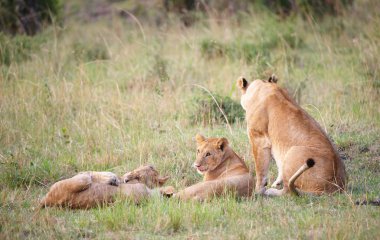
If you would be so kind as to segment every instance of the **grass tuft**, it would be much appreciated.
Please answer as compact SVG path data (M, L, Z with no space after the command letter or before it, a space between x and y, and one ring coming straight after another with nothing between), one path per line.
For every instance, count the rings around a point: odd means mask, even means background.
M190 119L191 123L195 125L212 126L216 124L223 124L227 123L225 117L223 113L227 116L228 123L232 124L236 122L242 122L245 116L243 110L238 102L234 100L227 96L223 96L216 94L212 93L213 97L208 93L200 90L196 90L196 94L192 95L190 99L187 104L188 118ZM218 104L217 106L216 101Z
M106 47L103 43L90 43L90 45L87 41L86 43L82 42L75 42L73 45L73 52L74 56L77 61L89 62L99 60L106 60L110 58L108 51Z

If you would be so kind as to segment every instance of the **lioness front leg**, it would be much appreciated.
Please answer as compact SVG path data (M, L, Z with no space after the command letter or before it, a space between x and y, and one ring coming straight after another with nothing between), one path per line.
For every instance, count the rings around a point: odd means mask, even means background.
M267 183L267 175L270 161L271 157L271 146L268 138L264 136L258 136L254 133L250 133L250 139L252 144L252 148L254 159L256 174L256 184L255 189L256 193L263 194L264 194L265 190L265 187Z
M282 163L280 158L279 160L279 157L276 158L273 156L276 163L277 168L278 172L278 175L276 179L271 186L273 188L278 188L283 182L283 176Z

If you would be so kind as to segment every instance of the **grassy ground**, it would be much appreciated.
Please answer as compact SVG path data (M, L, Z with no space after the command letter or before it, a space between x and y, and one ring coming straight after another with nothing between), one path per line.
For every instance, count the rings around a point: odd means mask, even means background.
M174 15L159 26L146 22L126 21L114 18L87 23L67 21L64 28L52 27L34 38L20 37L12 40L0 35L2 57L7 53L7 61L2 59L0 85L0 239L29 238L54 239L78 238L119 239L131 238L248 239L256 238L357 239L379 239L380 208L371 206L354 206L357 199L372 199L380 196L380 59L380 15L378 2L356 1L352 11L341 17L319 20L295 18L280 21L269 13L259 10L222 20L210 16L202 19L190 28L183 27ZM168 184L180 189L202 179L191 167L195 154L194 135L199 132L207 136L226 136L235 150L251 165L251 158L244 120L239 117L238 111L225 111L230 118L229 125L211 113L216 110L214 105L199 111L199 94L204 92L203 87L234 105L240 99L234 82L238 76L245 75L250 79L268 76L273 71L281 78L279 84L287 88L307 111L318 120L338 146L349 175L349 186L346 193L336 196L267 199L256 196L250 200L227 197L207 203L182 203L166 199L155 199L137 206L120 201L112 206L88 211L73 211L61 209L36 210L37 202L54 182L84 170L112 171L119 174L145 163L152 163L163 173L173 176ZM273 163L270 170L270 181L276 178L276 169Z

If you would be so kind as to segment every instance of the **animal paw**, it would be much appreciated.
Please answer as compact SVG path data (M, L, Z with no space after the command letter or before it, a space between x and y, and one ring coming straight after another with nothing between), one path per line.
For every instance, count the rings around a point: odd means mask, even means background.
M260 188L256 188L255 191L257 194L261 195L265 194L266 188L264 187Z
M114 173L108 172L91 172L91 177L93 182L102 183L111 185L115 186L118 186L120 182L118 178Z
M266 190L264 194L266 196L278 196L282 195L282 191L275 188L270 188Z

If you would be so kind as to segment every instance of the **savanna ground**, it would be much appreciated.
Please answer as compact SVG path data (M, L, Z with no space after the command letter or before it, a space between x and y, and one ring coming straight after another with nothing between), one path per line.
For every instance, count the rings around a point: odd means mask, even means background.
M139 21L132 18L107 17L91 21L67 20L63 27L56 24L34 37L19 36L13 39L1 34L0 44L3 55L0 79L0 239L26 238L57 239L79 238L112 239L140 238L241 239L301 238L306 239L380 239L380 208L373 206L355 206L355 200L380 198L380 4L376 1L357 0L351 9L341 16L318 19L298 16L282 19L263 9L256 8L246 13L221 18L210 12L202 16L191 26L186 28L176 15L167 15L165 22ZM162 173L172 175L168 184L180 189L202 179L191 166L195 157L195 133L227 137L235 151L246 159L252 170L250 148L239 103L239 94L235 86L235 79L242 74L249 79L266 78L272 71L279 76L279 84L288 89L297 100L321 125L336 144L344 161L349 177L348 191L340 195L317 197L295 197L236 199L231 196L205 203L179 202L172 199L155 199L136 205L119 200L113 206L77 211L53 208L38 211L36 206L51 184L85 170L111 171L120 174L146 163L154 164ZM209 95L214 95L228 117L228 125ZM271 182L275 179L277 172L273 162L269 175Z

